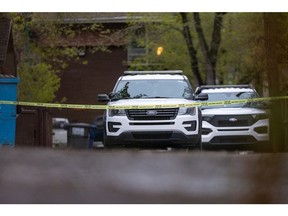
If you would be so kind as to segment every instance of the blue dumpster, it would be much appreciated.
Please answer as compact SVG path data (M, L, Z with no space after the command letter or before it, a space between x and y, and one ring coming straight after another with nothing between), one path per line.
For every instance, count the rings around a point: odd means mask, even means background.
M16 105L11 105L1 104L1 101L0 103L0 146L3 145L9 145L14 146L15 144L15 139L16 119ZM19 82L19 78L13 76L0 74L0 100L7 101L16 101L17 95L17 85Z

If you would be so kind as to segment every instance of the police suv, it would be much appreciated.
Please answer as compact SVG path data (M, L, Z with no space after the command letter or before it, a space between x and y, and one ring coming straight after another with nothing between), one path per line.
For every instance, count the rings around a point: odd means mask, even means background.
M108 108L104 114L104 119L105 125L103 143L105 147L125 146L134 145L157 147L192 147L199 146L201 142L201 112L199 108L194 106L195 100L207 100L207 94L199 94L196 98L187 77L180 70L176 71L125 71L123 76L119 78L113 90L109 95L103 94L98 94L98 101L104 102L108 102Z
M202 142L204 146L241 146L245 148L250 147L260 150L269 149L269 117L265 108L267 108L265 103L261 102L250 102L249 99L260 97L259 96L255 89L250 85L207 85L198 87L195 92L196 94L207 93L210 101L240 100L244 103L209 106L201 106L202 114Z

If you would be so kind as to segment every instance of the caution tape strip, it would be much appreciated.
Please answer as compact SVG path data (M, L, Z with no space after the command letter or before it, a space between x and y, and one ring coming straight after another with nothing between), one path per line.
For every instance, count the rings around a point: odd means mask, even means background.
M102 110L109 109L147 109L168 108L191 107L207 106L228 105L251 102L259 102L264 101L279 100L288 99L288 96L280 96L276 97L271 97L253 98L249 99L229 100L216 101L202 102L196 102L181 104L171 104L143 105L124 105L120 106L100 105L94 105L72 104L66 104L46 103L30 102L12 101L0 100L0 104L9 105L35 106L36 107L57 108L80 109Z

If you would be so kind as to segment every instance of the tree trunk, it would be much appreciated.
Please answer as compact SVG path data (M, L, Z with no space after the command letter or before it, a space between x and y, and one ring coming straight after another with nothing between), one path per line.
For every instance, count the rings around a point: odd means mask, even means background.
M281 82L280 84L281 74L279 70L279 64L281 60L279 50L279 43L281 43L281 37L283 37L281 30L283 27L285 30L285 26L281 26L281 24L279 21L279 17L281 20L281 13L264 13L264 27L265 47L266 51L267 71L269 90L269 96L271 97L276 96L280 96L281 92L280 91ZM283 150L284 142L283 122L282 117L281 100L277 100L272 102L272 106L270 118L270 141L272 145L274 153Z
M209 50L209 48L206 41L201 24L201 21L199 13L197 12L198 13L193 13L194 22L196 31L198 36L200 47L204 57L206 70L206 84L211 85L215 84L215 78L214 73L215 75L215 70L213 70L213 66L211 60Z
M225 13L215 13L213 29L213 32L210 47L210 51L208 46L204 35L202 26L201 25L201 21L200 16L198 12L196 14L196 11L193 15L195 27L199 40L200 47L202 51L204 58L206 66L206 83L212 85L216 84L216 74L217 56L219 48L221 41L221 34L223 15L225 15Z
M197 56L197 52L195 48L194 47L192 37L190 31L189 25L188 24L187 13L180 13L182 20L183 28L182 33L185 39L189 54L190 58L190 62L193 74L194 74L198 86L203 85L203 81L200 74L199 69Z
M214 80L215 83L216 81L216 70L218 51L220 46L221 40L221 31L222 27L223 17L226 13L215 13L214 21L214 25L213 29L212 38L211 42L209 55L212 66L212 76Z

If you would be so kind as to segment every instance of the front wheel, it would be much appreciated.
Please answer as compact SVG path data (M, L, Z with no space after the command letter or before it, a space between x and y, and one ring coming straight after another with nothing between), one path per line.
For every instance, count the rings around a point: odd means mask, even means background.
M201 151L203 150L202 142L201 135L200 137L196 143L195 148Z
M103 138L103 142L104 148L111 148L111 144L107 138L107 134L106 129L104 129Z
M103 137L103 144L104 148L109 149L113 149L121 147L121 146L114 142L111 142L107 136L106 130L104 130Z

